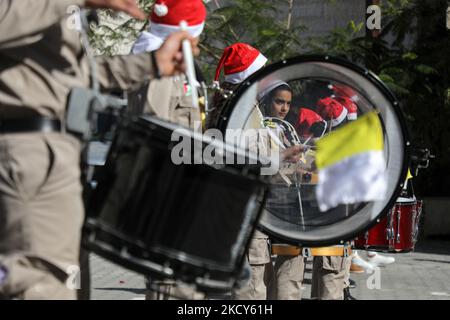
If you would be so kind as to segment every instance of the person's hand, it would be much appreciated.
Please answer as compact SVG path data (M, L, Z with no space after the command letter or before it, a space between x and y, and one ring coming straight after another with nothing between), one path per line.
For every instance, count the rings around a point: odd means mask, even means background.
M297 163L299 160L300 162L301 154L304 150L304 148L303 147L299 145L295 145L295 146L290 147L283 151L282 154L282 160L286 162L295 163Z
M116 11L121 11L137 19L141 20L145 20L146 16L144 12L139 8L135 0L86 0L85 5L87 7L95 9L110 9Z
M159 71L161 76L170 76L185 72L186 68L184 61L182 50L182 41L187 39L191 42L193 54L196 56L199 54L198 43L198 38L192 38L188 32L184 31L180 31L171 34L165 41L161 47L155 52L155 56Z

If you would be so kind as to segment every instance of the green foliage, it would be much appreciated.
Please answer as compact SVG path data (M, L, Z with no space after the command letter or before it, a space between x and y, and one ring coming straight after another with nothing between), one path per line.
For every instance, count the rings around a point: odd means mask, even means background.
M275 61L300 52L338 56L365 66L376 73L396 95L401 101L415 147L429 147L437 158L432 163L431 167L418 176L416 185L420 195L450 196L450 127L448 121L450 114L450 32L446 31L444 25L446 8L449 4L447 0L384 0L382 8L382 30L380 36L376 38L361 35L364 25L350 21L346 27L335 29L325 36L312 38L300 42L300 32L305 29L300 25L296 25L291 30L287 30L284 18L276 20L272 17L283 17L278 10L285 9L289 1L277 1L276 8L264 6L266 1L248 1L250 6L245 6L245 1L233 1L231 6L224 11L225 19L220 23L210 25L205 38L208 44L213 43L217 46L210 48L217 58L223 45L238 41L247 41L255 46ZM339 1L329 1L330 5L339 5ZM245 12L258 7L252 12Z
M217 5L210 5L206 25L206 29L201 39L201 48L204 50L200 59L206 75L213 75L213 70L225 47L237 42L246 42L257 48L272 61L278 61L297 54L301 48L300 35L306 29L296 21L292 21L292 13L288 6L293 2L289 0L275 0L271 1L251 0L237 0L228 2L227 6L222 6L220 1L215 1ZM216 8L218 4L221 8Z
M98 26L92 26L89 36L93 48L97 54L110 56L123 53L124 48L129 48L138 36L141 31L147 26L148 22L142 22L125 15L115 13L110 10L103 10L99 12L100 21L108 21L102 23ZM148 13L150 12L150 8L154 1L155 0L139 0L139 4L144 11Z

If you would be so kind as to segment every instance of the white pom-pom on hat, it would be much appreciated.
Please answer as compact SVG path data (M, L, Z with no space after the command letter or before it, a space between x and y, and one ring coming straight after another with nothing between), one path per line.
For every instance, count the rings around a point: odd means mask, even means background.
M168 7L164 4L155 4L154 11L157 16L160 17L166 16L168 13Z

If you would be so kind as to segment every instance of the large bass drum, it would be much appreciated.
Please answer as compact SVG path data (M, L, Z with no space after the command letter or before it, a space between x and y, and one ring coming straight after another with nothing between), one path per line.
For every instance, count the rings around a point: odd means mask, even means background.
M337 244L352 239L380 221L394 204L402 189L409 163L410 144L403 115L399 103L387 87L373 73L350 62L326 56L300 56L273 64L260 70L242 83L223 107L213 126L223 132L227 143L244 146L243 138L236 138L236 132L248 129L267 130L267 119L278 117L290 123L296 130L302 144L310 145L309 152L304 155L304 163L309 164L310 168L298 176L298 169L294 179L277 174L272 181L268 197L263 214L259 222L259 228L278 240L289 244L305 246L315 246ZM325 134L371 111L376 111L383 130L384 142L384 153L388 183L386 194L383 200L345 205L341 205L324 212L319 211L315 190L317 182L317 171L314 167L314 141L316 137ZM327 119L320 107L320 101L324 99L334 99L347 109ZM308 116L301 120L305 108L310 113L322 114L323 118L315 129L311 126L304 127L302 121L311 124L314 117ZM274 92L280 86L290 88L291 97ZM281 105L290 105L289 112ZM277 141L277 132L270 138Z

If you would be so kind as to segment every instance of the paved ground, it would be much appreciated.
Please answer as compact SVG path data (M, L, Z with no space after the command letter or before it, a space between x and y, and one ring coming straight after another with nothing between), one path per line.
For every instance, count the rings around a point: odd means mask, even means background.
M367 282L373 287L377 285L373 276L368 274L352 274L352 279L356 281L357 287L350 292L358 299L387 300L397 300L401 299L410 300L450 300L450 240L428 240L419 242L415 252L403 254L389 254L397 259L395 264L380 269L380 289L368 289ZM104 260L97 256L91 254L92 299L123 300L144 299L144 280L142 276L121 268ZM311 263L309 260L306 270L304 286L304 298L310 298Z

